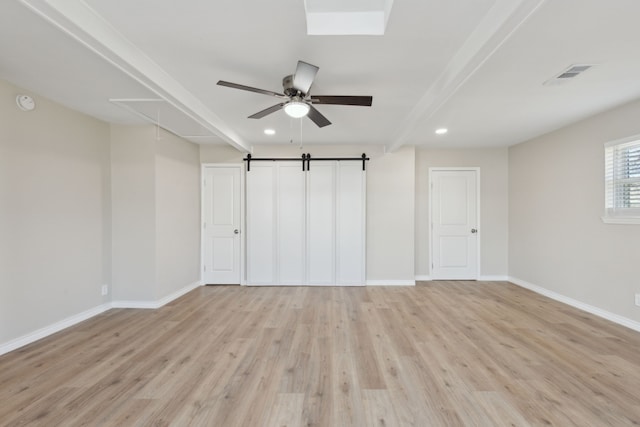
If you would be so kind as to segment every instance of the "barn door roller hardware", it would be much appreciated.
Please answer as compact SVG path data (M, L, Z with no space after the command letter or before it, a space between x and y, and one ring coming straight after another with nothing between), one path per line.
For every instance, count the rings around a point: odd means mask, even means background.
M247 162L247 172L250 171L251 162L258 161L301 161L302 165L302 171L306 171L310 170L310 165L311 161L362 161L362 170L366 171L366 161L371 160L364 152L361 157L330 157L312 158L310 153L305 153L299 158L255 158L248 154L243 160Z

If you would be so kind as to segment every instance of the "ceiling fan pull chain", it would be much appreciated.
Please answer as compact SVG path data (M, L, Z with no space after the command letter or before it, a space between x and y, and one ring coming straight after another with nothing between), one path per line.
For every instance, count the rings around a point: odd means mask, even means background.
M293 125L293 118L290 118L290 144L293 144L293 130L294 132Z

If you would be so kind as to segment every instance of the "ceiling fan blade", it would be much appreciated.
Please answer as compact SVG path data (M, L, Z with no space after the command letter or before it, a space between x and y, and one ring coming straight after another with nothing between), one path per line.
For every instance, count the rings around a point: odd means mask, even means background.
M364 106L372 106L372 96L325 96L311 95L311 101L315 104L326 104L341 105Z
M308 116L317 126L321 128L323 127L331 124L332 123L315 108L311 105L310 104L310 109L308 113Z
M280 103L258 112L248 117L249 118L255 119L259 119L266 116L279 110L283 107L284 103Z
M308 93L311 86L319 69L319 67L302 61L298 61L297 68L293 80L293 87L304 94Z
M277 97L281 97L286 98L285 94L280 94L275 92L261 89L247 86L229 82L221 80L217 82L217 85L238 89L258 93Z

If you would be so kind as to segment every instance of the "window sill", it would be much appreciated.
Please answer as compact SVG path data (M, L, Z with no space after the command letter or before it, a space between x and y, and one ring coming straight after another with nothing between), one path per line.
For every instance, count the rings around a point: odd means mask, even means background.
M607 224L640 224L640 216L617 217L606 216L602 216L604 217L601 217L602 221Z

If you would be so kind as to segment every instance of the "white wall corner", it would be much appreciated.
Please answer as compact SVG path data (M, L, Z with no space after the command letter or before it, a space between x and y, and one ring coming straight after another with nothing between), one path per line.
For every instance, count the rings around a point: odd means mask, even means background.
M415 278L416 281L431 281L432 279L430 275L417 275Z
M74 315L50 325L17 338L5 343L0 344L0 355L7 353L34 342L72 326L102 313L112 308L110 303L106 303L101 305Z
M509 281L516 285L552 299L597 316L634 330L640 332L640 322L615 314L591 305L582 302L528 282L515 277L509 276Z
M366 280L366 285L369 286L415 286L415 280Z

